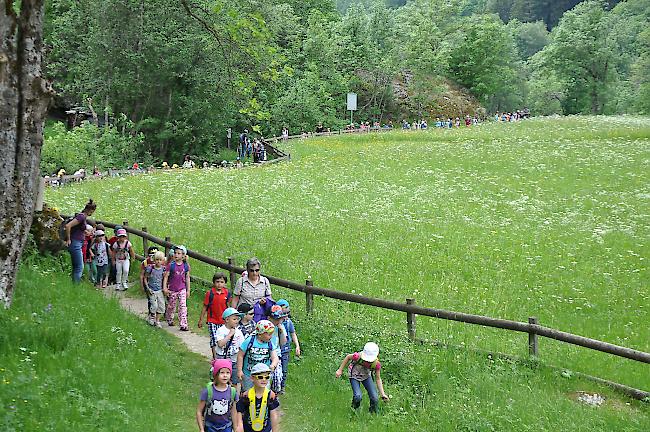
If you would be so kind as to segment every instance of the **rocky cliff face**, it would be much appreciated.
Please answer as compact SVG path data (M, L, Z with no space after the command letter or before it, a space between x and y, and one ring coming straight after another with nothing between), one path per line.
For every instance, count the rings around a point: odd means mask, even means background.
M60 240L58 231L63 219L57 209L44 204L42 212L35 212L30 232L33 237L37 247L40 253L50 253L55 254L65 249L65 244Z
M395 115L405 119L414 119L419 118L434 119L438 117L462 117L466 115L484 117L486 113L484 108L480 104L469 92L446 79L437 77L418 77L406 71L393 79L393 87L394 105L390 109Z

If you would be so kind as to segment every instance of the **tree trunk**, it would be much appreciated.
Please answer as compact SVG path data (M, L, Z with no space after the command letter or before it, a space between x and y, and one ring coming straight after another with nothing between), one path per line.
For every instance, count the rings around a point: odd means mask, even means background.
M43 135L43 124L51 94L51 86L42 76L42 34L44 7L44 0L23 0L20 4L20 16L15 15L13 0L0 0L0 149L0 245L0 302L8 308L12 303L18 266L31 224L39 180L39 166Z
M92 98L87 98L87 103L93 119L93 124L97 127L99 127L98 120L98 116L92 104Z

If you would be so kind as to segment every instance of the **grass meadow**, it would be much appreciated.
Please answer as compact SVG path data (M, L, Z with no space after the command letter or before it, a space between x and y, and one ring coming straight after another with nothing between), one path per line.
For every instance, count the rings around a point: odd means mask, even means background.
M196 428L192 415L200 389L207 381L207 362L196 354L188 353L174 337L162 331L155 331L133 315L122 310L117 301L107 299L90 285L74 286L59 260L26 258L22 263L12 309L0 309L0 430L7 432L42 431L147 431L151 430L190 431Z
M126 218L133 227L147 226L150 232L219 259L234 256L239 264L252 255L260 258L265 273L297 281L309 278L318 286L400 301L412 296L420 305L523 321L535 315L542 325L650 352L648 264L650 228L650 119L630 117L541 118L514 124L488 124L472 129L436 130L294 140L284 145L292 156L292 162L234 170L176 170L141 176L89 182L46 192L46 201L67 213L79 210L90 196L98 202L97 218L118 222ZM404 314L317 298L314 317L304 317L304 296L275 287L275 296L291 300L304 344L305 357L292 368L294 388L316 387L314 392L289 393L285 401L296 421L288 423L287 430L337 430L356 422L355 429L368 430L390 424L389 430L407 430L414 425L443 430L544 430L572 428L580 430L645 430L650 423L647 405L626 401L603 389L544 366L550 365L590 374L649 390L650 374L647 365L540 338L540 363L493 361L472 349L502 352L526 358L528 335L420 317L417 336L468 349L444 349L407 344ZM342 356L372 337L379 341L385 366L385 384L393 399L385 408L390 414L376 419L348 414L349 385L334 381L333 374ZM597 410L577 404L571 395L583 389L611 395L611 403ZM191 261L195 274L208 278L213 269ZM190 322L196 323L200 289L194 291Z

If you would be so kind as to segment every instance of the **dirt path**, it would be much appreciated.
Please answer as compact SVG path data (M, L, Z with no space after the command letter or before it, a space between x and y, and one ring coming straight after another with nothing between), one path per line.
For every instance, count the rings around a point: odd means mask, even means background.
M170 328L163 320L162 329L172 334L182 341L187 347L191 351L202 355L208 359L212 358L210 346L209 337L191 332L181 332L178 325ZM115 296L119 301L122 307L126 310L146 320L148 307L146 298L135 298L127 297L123 291L116 291L110 286L104 291L106 296ZM130 290L136 289L134 286Z
M190 351L200 354L209 360L213 357L210 346L210 341L208 336L200 335L189 331L185 332L181 332L178 325L170 327L164 321L161 329L173 335L182 341ZM107 297L113 296L117 298L124 309L136 315L145 320L148 313L148 304L147 299L126 297L125 291L115 291L111 285L103 291ZM284 415L284 411L280 408L278 412L282 420ZM132 286L131 290L135 289Z

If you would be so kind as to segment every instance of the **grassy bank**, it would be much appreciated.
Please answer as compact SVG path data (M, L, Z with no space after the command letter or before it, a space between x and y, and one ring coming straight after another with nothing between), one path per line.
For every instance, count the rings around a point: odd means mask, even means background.
M284 432L316 430L325 432L347 430L370 431L532 431L645 431L650 425L650 414L647 404L628 400L604 388L534 362L517 362L489 356L464 349L445 349L424 345L415 345L380 328L373 328L350 320L346 314L333 317L318 312L312 319L298 319L305 359L292 364L287 394L283 401L285 410L291 414L291 421L285 425ZM392 398L389 403L383 403L380 417L368 414L368 400L365 391L361 411L354 412L350 409L351 391L347 379L335 379L334 374L345 354L359 350L367 339L377 340L381 347L382 373L385 389ZM586 405L576 400L580 392L598 393L607 400L598 408Z
M47 192L47 201L67 212L78 210L90 196L99 202L97 217L115 221L128 218L132 226L147 226L150 231L215 257L235 256L239 263L256 254L263 262L263 271L300 282L309 276L319 286L401 301L412 296L421 305L524 321L536 315L541 324L650 352L647 270L650 232L649 201L650 120L646 118L577 118L537 119L513 124L492 124L474 128L289 141L286 148L293 154L293 162L240 170L174 171L145 176L90 182ZM543 361L650 390L648 366L552 341L541 339L540 354ZM525 355L527 348L526 335L422 318L418 322L418 335L452 344ZM394 334L404 334L404 316L362 306L318 301L315 306L329 317L342 312L353 322L366 321L371 328L387 328ZM297 305L303 305L301 295L281 292ZM198 275L208 276L214 269L195 264Z
M23 262L13 304L10 310L0 308L0 431L148 431L152 430L185 431L194 430L193 412L200 389L207 377L207 362L198 356L187 352L173 336L161 331L156 331L129 313L122 310L116 300L109 300L89 286L73 286L57 261L49 259Z

